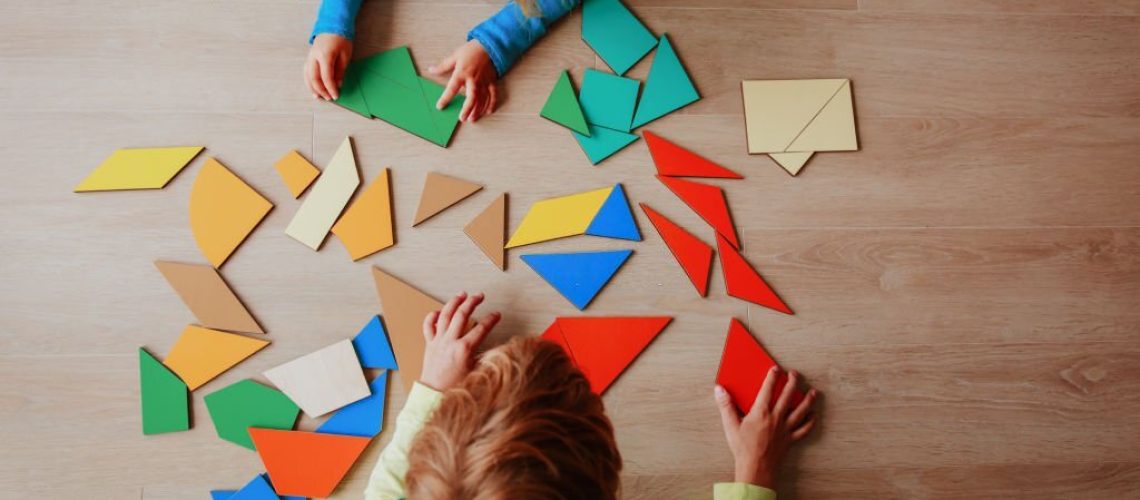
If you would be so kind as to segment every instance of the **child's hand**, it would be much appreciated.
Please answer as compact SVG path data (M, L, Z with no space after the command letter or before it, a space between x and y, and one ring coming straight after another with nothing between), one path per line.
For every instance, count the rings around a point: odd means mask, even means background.
M439 64L428 68L429 72L438 77L452 71L450 79L437 104L437 108L444 109L461 88L465 89L466 99L459 115L459 121L474 121L493 112L497 103L497 90L495 84L498 75L493 63L481 44L475 40L471 40L457 49Z
M336 100L339 96L339 88L342 82L345 69L351 58L352 48L352 42L343 36L327 33L317 35L314 39L304 67L304 76L314 96L328 100Z
M735 481L752 484L774 489L779 464L792 442L799 440L808 434L814 426L815 416L809 413L817 395L816 389L811 389L796 408L788 408L799 377L796 371L790 372L786 383L774 406L769 409L779 371L779 367L771 367L750 411L741 419L727 391L719 385L715 387L715 398L719 409L726 438L735 460Z
M482 293L469 296L462 292L447 303L441 311L434 311L426 316L423 325L423 332L426 342L423 366L419 382L438 391L443 391L459 383L470 371L474 363L474 354L478 346L499 321L502 316L497 312L492 312L478 321L474 327L468 330L469 319L484 297Z

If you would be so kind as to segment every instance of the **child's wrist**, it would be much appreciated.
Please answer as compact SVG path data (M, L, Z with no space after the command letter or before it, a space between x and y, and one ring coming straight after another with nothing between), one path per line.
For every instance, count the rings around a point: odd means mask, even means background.
M734 482L751 484L774 490L776 481L775 474L762 467L758 467L752 464L744 464L738 463L735 468L734 478Z

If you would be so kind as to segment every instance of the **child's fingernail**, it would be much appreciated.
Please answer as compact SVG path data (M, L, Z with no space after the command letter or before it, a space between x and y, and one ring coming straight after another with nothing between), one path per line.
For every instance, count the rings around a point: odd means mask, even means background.
M715 387L714 385L714 392L716 396L721 397L725 395L726 393L725 389L721 386L720 385L716 385Z

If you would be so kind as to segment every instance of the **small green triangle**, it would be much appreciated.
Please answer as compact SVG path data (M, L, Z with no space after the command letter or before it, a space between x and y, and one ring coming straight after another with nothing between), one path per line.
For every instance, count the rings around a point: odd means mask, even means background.
M300 410L284 393L251 380L246 379L209 394L204 399L217 433L220 438L253 450L255 447L248 433L249 427L289 430L293 428Z
M666 35L662 35L652 62L632 124L633 128L639 127L693 102L699 100L700 96Z
M616 153L637 140L639 136L616 130L590 125L591 136L587 136L572 132L581 147L593 165L597 164Z
M148 435L189 430L188 388L179 378L143 348L139 348L140 392L143 434Z
M562 71L560 76L549 96L540 113L541 116L581 134L589 136L590 132L567 71Z

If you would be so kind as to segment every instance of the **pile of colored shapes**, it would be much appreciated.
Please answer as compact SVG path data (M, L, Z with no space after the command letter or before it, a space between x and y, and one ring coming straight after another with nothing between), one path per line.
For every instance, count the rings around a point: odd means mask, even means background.
M601 395L671 321L672 317L558 317L541 336L561 346L589 381L593 392Z
M596 236L637 241L642 239L631 211L624 189L619 183L614 186L540 201L533 204L506 244L506 249L571 236L586 234Z

